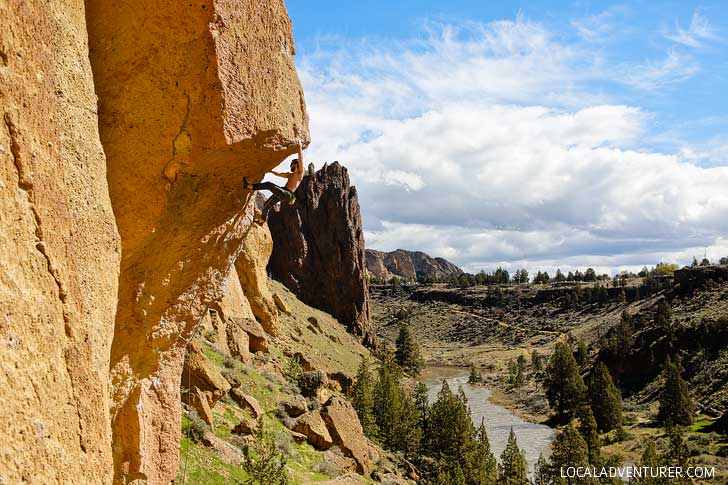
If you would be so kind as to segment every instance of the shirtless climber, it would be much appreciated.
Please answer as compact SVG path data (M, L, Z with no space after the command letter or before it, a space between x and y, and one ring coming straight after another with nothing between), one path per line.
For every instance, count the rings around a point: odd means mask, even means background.
M298 158L292 160L290 167L292 172L282 172L270 171L276 176L288 179L285 187L281 187L271 182L265 182L249 184L246 177L243 180L243 189L267 190L273 193L265 203L261 213L256 216L255 222L262 225L267 219L270 209L279 201L283 202L287 200L290 205L294 204L296 200L294 193L300 184L304 175L302 145L298 141Z

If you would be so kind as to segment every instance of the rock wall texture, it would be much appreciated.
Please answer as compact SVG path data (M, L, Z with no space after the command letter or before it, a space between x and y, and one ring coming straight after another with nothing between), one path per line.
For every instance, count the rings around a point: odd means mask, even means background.
M108 404L108 365L116 302L120 247L107 187L105 160L98 134L93 82L88 54L83 1L77 0L56 1L10 0L0 2L0 162L0 358L0 483L59 483L102 484L111 482L111 439Z
M293 65L292 27L282 0L204 0L192 3L154 0L88 2L87 19L91 61L99 104L99 129L107 160L109 191L123 246L118 303L111 354L111 409L115 479L119 484L139 480L152 484L167 484L177 475L180 432L180 377L185 349L194 326L200 322L210 304L222 297L223 282L240 249L251 220L247 207L251 194L240 189L243 175L256 181L295 150L296 140L308 144L308 127L302 90Z
M273 243L271 234L267 224L259 225L255 224L250 229L244 242L244 247L235 263L239 280L239 284L248 300L253 313L269 335L276 336L280 334L280 324L279 311L268 287L268 278L266 268L273 250Z
M367 249L366 254L367 271L371 275L379 278L386 279L396 276L407 279L415 279L419 277L440 279L462 274L462 270L454 264L440 257L434 258L425 253L418 251L408 251L400 249L390 252L385 252Z
M374 333L371 326L367 279L365 275L365 253L361 217L356 188L351 186L347 170L337 161L314 173L312 165L296 192L297 202L293 206L287 205L269 215L269 224L274 244L268 268L274 276L306 303L328 312L347 326L350 332L358 336L365 345L373 344Z

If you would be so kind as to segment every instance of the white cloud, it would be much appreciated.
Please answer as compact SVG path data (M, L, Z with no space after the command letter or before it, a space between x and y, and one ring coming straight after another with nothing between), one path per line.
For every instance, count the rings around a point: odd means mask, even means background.
M614 78L628 69L605 66L589 52L558 42L543 26L520 19L513 22L469 25L465 28L431 26L430 36L423 40L394 44L360 44L331 52L321 51L303 60L299 68L306 91L313 141L306 158L319 162L339 160L347 166L359 191L368 247L379 249L418 249L453 260L469 269L548 265L595 266L614 269L681 258L697 247L725 248L721 235L728 233L728 167L702 167L691 163L686 151L677 155L644 149L639 144L650 127L651 115L638 107L618 104L588 89L590 81ZM672 83L692 72L673 50L663 63L632 68L628 82L647 89Z
M674 49L670 49L664 58L659 60L650 59L636 65L629 64L622 67L621 72L621 78L624 83L640 89L651 90L662 88L685 81L695 75L699 70L699 66L691 56L683 54Z
M705 41L714 40L719 39L718 30L710 24L709 19L696 10L693 15L690 25L686 30L677 25L675 32L666 35L666 38L676 43L693 48L698 48L703 46Z

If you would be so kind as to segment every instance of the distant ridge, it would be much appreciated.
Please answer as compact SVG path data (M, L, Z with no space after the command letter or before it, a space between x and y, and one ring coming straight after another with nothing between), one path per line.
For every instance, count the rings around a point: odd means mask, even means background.
M366 249L366 264L367 270L371 276L384 279L388 279L394 276L406 279L427 278L444 278L464 273L458 266L440 257L434 258L427 254L420 251L409 251L401 249L389 252Z

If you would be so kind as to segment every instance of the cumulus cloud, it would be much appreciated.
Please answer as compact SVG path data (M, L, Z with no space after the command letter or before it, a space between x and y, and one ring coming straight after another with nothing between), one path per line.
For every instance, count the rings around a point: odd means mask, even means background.
M411 42L347 45L347 49L322 50L302 59L299 68L306 92L314 141L308 153L309 161L340 161L347 166L359 190L368 247L379 249L420 249L452 260L471 270L526 266L532 269L592 265L606 271L684 257L696 248L713 247L717 253L727 245L720 237L728 231L728 167L695 165L686 153L657 153L639 145L653 120L651 114L638 107L611 102L607 96L589 90L590 81L612 79L616 71L587 50L561 43L544 26L521 19L457 27L429 25L428 37ZM674 58L666 66L632 70L634 77L623 82L656 88L676 80Z

